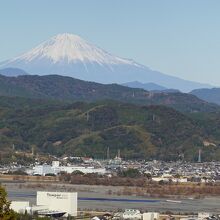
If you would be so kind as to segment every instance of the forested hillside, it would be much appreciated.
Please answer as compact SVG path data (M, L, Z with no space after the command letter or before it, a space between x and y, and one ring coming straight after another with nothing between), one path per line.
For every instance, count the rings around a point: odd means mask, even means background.
M184 156L186 160L196 160L199 148L203 149L204 155L203 159L211 160L214 159L220 159L219 136L220 129L217 119L220 113L195 113L186 115L166 106L143 106L111 101L102 101L90 103L80 102L65 102L31 99L12 97L0 97L0 141L1 152L10 152L14 143L16 150L30 151L33 145L38 152L50 153L55 155L90 156L97 158L105 158L108 146L110 149L110 156L114 157L120 148L122 157L127 158L155 159L174 160L179 159ZM215 146L204 146L203 141L208 141L217 145ZM199 114L204 114L201 121Z
M171 93L169 92L154 93L141 89L128 88L128 87L115 84L102 84L84 81L68 77L55 75L41 76L33 76L29 75L14 77L0 76L0 95L4 96L33 98L38 99L57 100L76 101L93 102L107 100L113 100L127 103L131 103L141 105L164 105L175 109L182 112L211 112L220 110L220 107L215 104L211 104L198 98L191 94L176 92Z

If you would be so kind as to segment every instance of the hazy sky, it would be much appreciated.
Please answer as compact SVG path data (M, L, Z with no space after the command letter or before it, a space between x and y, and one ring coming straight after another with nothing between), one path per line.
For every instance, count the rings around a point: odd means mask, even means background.
M79 35L91 42L116 55L127 58L131 58L151 68L168 74L195 81L212 83L214 85L220 86L220 0L123 0L25 0L0 0L0 61L13 57L27 51L41 42L59 33L67 32Z

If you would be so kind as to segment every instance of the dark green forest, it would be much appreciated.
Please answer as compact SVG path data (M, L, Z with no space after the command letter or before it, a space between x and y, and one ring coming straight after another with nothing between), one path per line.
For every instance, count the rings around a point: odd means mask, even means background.
M159 105L152 105L144 106L115 101L79 102L64 102L52 100L45 100L16 97L1 97L0 98L0 140L1 156L8 152L11 152L14 144L16 150L29 151L34 147L37 152L56 155L87 156L104 159L106 156L107 149L109 146L111 158L115 156L119 148L124 159L150 159L177 160L184 156L185 160L193 161L197 160L198 154L198 150L201 148L203 152L203 159L208 161L220 159L219 137L220 129L220 114L218 111L210 112L190 112L182 113L170 107ZM204 140L217 145L204 146Z

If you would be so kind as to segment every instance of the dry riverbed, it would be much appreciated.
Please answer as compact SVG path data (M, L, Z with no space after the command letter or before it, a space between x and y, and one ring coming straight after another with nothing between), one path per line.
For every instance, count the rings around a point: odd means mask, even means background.
M24 183L6 182L2 184L6 187L10 201L11 200L24 200L29 201L33 204L37 203L36 202L36 192L44 190L47 191L61 191L78 192L79 201L78 202L78 210L89 210L112 211L124 210L126 208L136 208L145 211L156 211L165 212L170 211L174 213L187 213L205 211L207 212L220 213L220 196L210 197L195 198L189 197L181 197L177 196L167 197L152 197L139 195L136 193L142 190L135 187L111 186L79 185L51 183L40 183L28 182ZM103 197L110 200L102 201ZM128 195L122 192L126 191Z

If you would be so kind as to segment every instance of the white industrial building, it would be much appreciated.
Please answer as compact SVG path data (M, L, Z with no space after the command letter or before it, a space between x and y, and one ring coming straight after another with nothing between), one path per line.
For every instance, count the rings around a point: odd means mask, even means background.
M207 212L199 212L198 215L198 220L201 220L206 219L212 216L212 214Z
M23 214L27 211L30 206L29 201L12 201L10 207L11 209L18 213L22 213Z
M104 174L106 173L106 169L104 168L86 167L82 166L60 166L60 165L59 161L54 161L53 160L52 165L53 166L45 164L43 165L38 165L34 167L33 166L33 170L27 170L28 175L29 174L36 175L40 175L44 176L48 174L52 174L56 175L61 172L72 173L75 171L79 171L85 174L92 173Z
M122 214L122 218L125 219L129 219L138 220L142 218L142 215L139 210L133 209L126 209L124 213Z
M66 216L77 216L77 192L56 192L38 191L36 201L37 199L37 204L33 206L34 205L30 206L29 201L12 201L11 204L11 208L16 212L20 213L24 213L26 212L32 214L35 212L39 213L37 214L42 214L42 213L47 216L51 216L56 215L61 213L62 214Z
M187 178L178 178L170 177L166 177L160 176L162 177L152 177L152 181L158 182L162 181L167 182L171 181L177 183L187 183L188 182Z
M156 212L146 212L148 213L143 213L143 220L158 220L159 218L159 216L160 214Z
M70 192L54 192L38 191L37 194L37 206L45 206L47 207L49 211L55 211L66 212L66 215L75 216L77 216L77 194L75 191L74 193Z
M54 171L50 165L43 164L45 165L38 165L33 168L33 170L28 171L35 175L40 175L45 176L46 174L50 174L54 173Z

